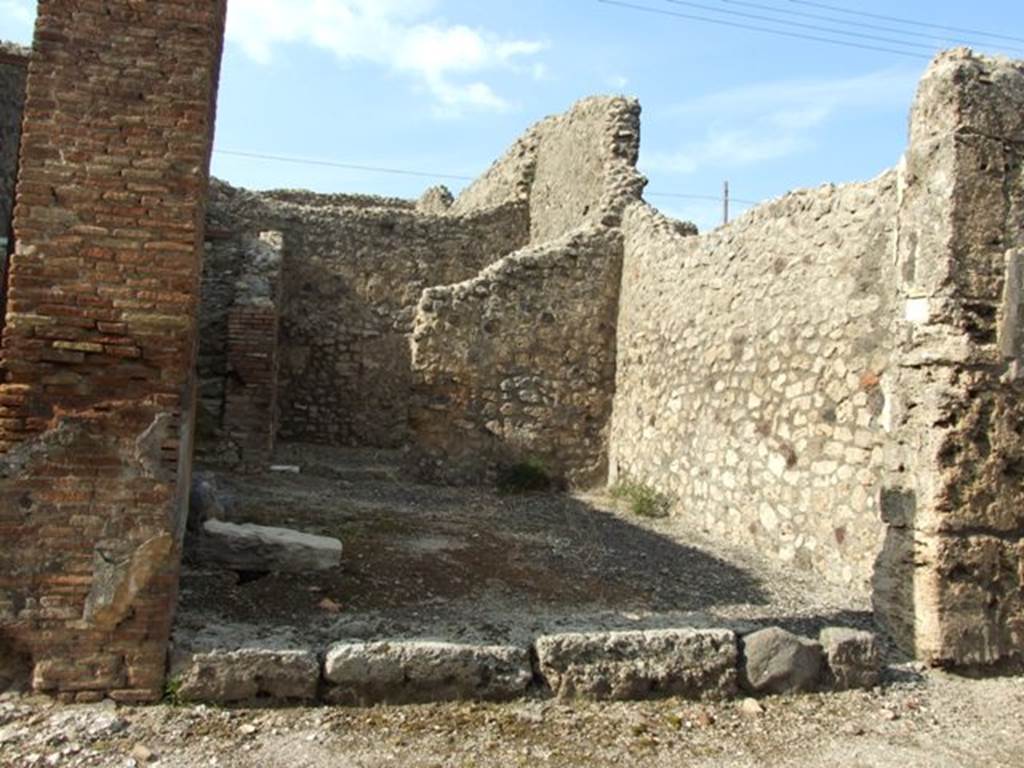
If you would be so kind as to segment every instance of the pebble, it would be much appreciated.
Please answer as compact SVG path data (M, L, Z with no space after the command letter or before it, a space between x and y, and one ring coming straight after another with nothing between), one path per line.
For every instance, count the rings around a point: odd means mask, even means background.
M139 764L143 764L153 762L158 759L158 754L143 744L138 744L131 750L131 757Z
M739 710L742 715L749 717L759 717L765 713L765 709L756 699L750 698L744 698L739 704Z

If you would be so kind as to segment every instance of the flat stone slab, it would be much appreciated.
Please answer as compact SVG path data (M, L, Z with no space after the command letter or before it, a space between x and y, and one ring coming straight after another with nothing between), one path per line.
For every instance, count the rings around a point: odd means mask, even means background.
M207 520L203 524L198 543L198 556L201 561L235 570L268 571L295 573L328 570L341 566L342 542L337 539L304 533L294 530L248 524L237 524L216 520Z
M511 646L466 645L429 641L403 641L397 642L354 643L344 642L330 646L323 669L329 686L326 696L329 703L362 706L381 703L399 704L461 700L503 701L523 696L532 681L533 675L528 649Z
M243 649L231 651L216 650L192 654L172 680L177 680L177 696L184 701L200 703L221 704L252 701L262 699L314 701L317 697L321 671L318 655L310 650Z
M777 627L771 627L743 637L744 663L743 686L755 694L787 694L815 691L821 681L824 669L822 648L819 644L793 634Z
M597 633L560 634L541 637L535 643L540 672L556 695L562 698L582 698L600 700L634 700L675 696L690 699L721 699L733 696L737 690L738 653L736 636L732 631L723 629L688 629L682 629Z

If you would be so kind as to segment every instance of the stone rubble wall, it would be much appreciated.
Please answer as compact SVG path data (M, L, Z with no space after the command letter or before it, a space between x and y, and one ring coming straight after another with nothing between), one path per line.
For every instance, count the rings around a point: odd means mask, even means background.
M876 503L883 465L882 389L892 350L888 324L893 308L891 255L896 205L895 174L890 172L869 183L797 192L756 209L729 225L697 238L680 233L674 223L644 204L628 209L625 220L625 260L618 333L618 369L611 441L612 482L647 484L672 498L675 513L718 538L774 554L782 561L818 571L831 580L865 590L882 535Z
M630 99L597 97L581 101L566 113L540 122L454 203L453 211L501 200L529 201L530 246L487 269L473 280L427 290L420 301L412 339L414 403L411 425L417 465L427 476L459 484L492 480L496 472L522 462L540 461L547 472L578 487L603 483L607 469L607 433L615 371L615 319L622 254L621 212L638 199L646 181L636 170L640 136L638 103Z
M203 220L226 4L163 0L159 3L40 0L27 86L14 222L15 250L11 260L0 373L0 654L13 650L31 660L33 689L76 701L152 701L160 698L178 582L192 450L191 422Z
M540 460L548 472L582 486L603 482L606 465L606 434L615 370L614 343L621 243L618 231L589 225L557 241L516 252L464 283L426 290L419 305L412 340L415 387L412 426L420 470L429 477L457 483L492 482L495 470L526 460Z
M453 213L464 213L499 204L527 202L530 210L530 243L537 244L556 239L589 222L616 227L625 202L637 198L647 181L635 171L639 152L640 106L636 100L619 97L591 97L580 101L565 113L544 119L532 127L483 175L461 193L452 206Z
M30 51L20 46L0 41L0 312L2 312L5 300L8 240L14 204L14 187L16 178L25 93L25 84Z
M25 84L29 55L29 50L16 45L0 41L0 237L6 238L13 211L14 193L25 93Z
M407 441L411 376L408 336L412 328L414 309L424 288L464 280L527 242L528 216L524 204L510 203L462 215L419 213L411 203L392 206L391 199L379 198L374 206L365 198L352 207L337 204L339 197L286 192L256 193L233 189L219 182L214 185L208 225L222 237L208 244L208 267L204 276L203 334L199 360L206 419L218 428L227 371L225 358L226 328L224 318L235 299L232 284L252 253L244 244L264 229L281 231L284 243L281 283L279 378L279 434L282 439L331 444L397 447Z
M874 598L879 618L910 652L934 664L999 668L1024 667L1024 316L1021 291L1024 264L1024 63L977 56L962 48L940 55L922 80L912 113L910 146L900 170L897 259L896 363L888 385L891 405L887 416L891 432L882 512L888 532L875 580Z

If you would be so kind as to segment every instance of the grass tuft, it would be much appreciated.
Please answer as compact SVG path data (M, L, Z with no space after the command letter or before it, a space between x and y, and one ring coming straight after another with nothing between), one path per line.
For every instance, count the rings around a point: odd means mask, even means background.
M629 480L623 480L610 488L610 493L613 498L625 502L632 513L638 516L650 518L664 518L669 516L673 500L668 496L647 485Z

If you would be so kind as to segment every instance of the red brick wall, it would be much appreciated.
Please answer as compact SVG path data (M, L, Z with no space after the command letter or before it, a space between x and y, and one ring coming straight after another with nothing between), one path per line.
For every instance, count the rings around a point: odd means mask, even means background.
M254 469L265 468L271 457L276 432L278 312L275 304L268 302L263 304L237 305L230 310L228 317L227 357L229 370L225 400L224 427L230 439L239 447L243 466Z
M109 692L126 701L159 696L180 560L180 536L189 468L195 329L203 220L226 0L41 0L28 81L6 319L0 365L0 642L32 657L35 688L87 700Z

